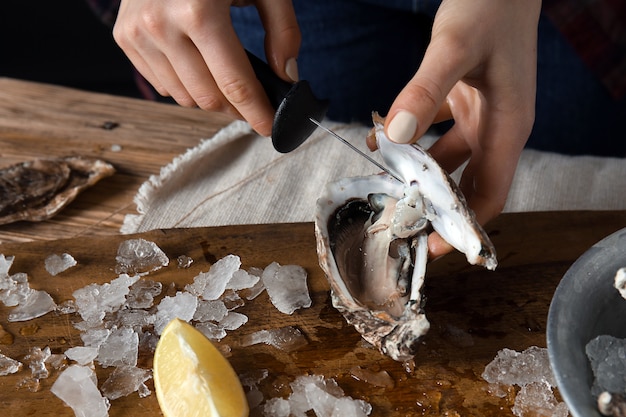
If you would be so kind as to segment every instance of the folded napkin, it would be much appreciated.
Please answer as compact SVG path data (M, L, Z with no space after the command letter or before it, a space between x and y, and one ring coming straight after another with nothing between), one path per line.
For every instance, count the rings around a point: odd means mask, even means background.
M249 224L298 222L313 221L315 204L326 183L340 178L378 173L379 169L319 129L299 148L289 154L280 154L273 149L270 139L255 134L247 123L236 121L177 158L141 186L135 198L138 214L126 215L121 233L134 233L160 228L171 228ZM626 209L626 160L617 158L571 157L525 149L521 157L505 211L524 211L586 209L595 210ZM369 128L359 125L324 123L366 153L365 139ZM428 135L419 142L427 148L436 137ZM370 155L380 162L377 152ZM459 171L452 176L458 179Z

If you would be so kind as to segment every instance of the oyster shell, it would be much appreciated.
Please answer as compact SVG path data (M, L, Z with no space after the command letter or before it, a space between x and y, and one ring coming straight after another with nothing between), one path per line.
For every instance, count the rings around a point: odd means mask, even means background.
M22 220L33 221L39 221L51 218L74 199L81 191L115 172L114 166L101 160L76 156L69 156L56 159L40 159L16 164L0 170L0 225Z
M316 206L315 229L319 262L330 284L332 304L360 334L383 353L398 361L406 361L414 356L419 338L429 330L429 324L423 308L422 292L427 262L427 236L433 229L455 248L465 254L468 261L494 270L497 264L495 250L487 235L475 219L458 187L427 152L417 145L399 145L388 140L384 134L381 120L375 118L374 129L380 153L393 174L402 179L403 183L386 174L342 179L327 185Z

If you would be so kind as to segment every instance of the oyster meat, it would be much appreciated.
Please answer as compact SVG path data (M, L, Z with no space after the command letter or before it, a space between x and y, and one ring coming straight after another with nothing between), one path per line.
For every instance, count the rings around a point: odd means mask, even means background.
M114 167L110 164L101 160L76 156L69 156L56 159L40 159L16 164L0 170L0 225L23 220L32 221L39 221L49 219L72 201L84 189L94 184L101 179L112 175L115 171Z
M332 303L367 341L395 360L404 361L411 359L415 354L418 341L430 328L422 303L422 289L426 271L428 234L434 229L456 249L464 253L469 263L495 269L497 263L495 249L483 229L477 222L456 184L428 153L418 145L401 145L389 141L384 134L382 121L375 117L373 133L376 137L379 150L388 168L401 182L386 174L342 179L327 185L316 206L315 229L319 262L330 284Z

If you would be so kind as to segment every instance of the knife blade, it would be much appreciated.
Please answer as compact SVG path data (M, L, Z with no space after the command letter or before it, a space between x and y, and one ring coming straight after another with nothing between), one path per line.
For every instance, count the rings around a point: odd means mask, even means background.
M318 121L311 117L309 117L309 121L329 134L333 137L337 139L343 144L347 146L358 154L363 157L383 171L392 177L401 182L403 182L399 177L394 174L387 168L357 148L344 138L335 132L328 128L324 126Z

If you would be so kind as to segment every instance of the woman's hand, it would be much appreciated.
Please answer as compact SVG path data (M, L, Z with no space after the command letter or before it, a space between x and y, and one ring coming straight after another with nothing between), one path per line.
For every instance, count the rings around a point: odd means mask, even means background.
M443 0L434 21L431 40L422 63L414 77L396 98L386 118L386 133L391 140L402 143L414 142L423 135L433 122L454 118L455 124L428 150L446 171L452 172L469 159L460 182L460 186L479 222L483 224L497 216L503 209L521 152L530 134L534 120L536 77L537 28L541 4L540 0ZM436 234L431 234L429 241L430 257L435 258L453 249Z
M286 80L296 81L297 75L296 59L300 43L300 34L291 0L268 0L246 1L216 0L122 0L117 20L113 32L116 41L137 69L155 88L161 95L173 97L180 105L191 107L197 106L205 110L225 112L247 120L258 133L265 136L270 136L274 112L264 91L257 79L231 24L229 7L253 4L257 7L266 31L265 46L268 61L275 73Z

